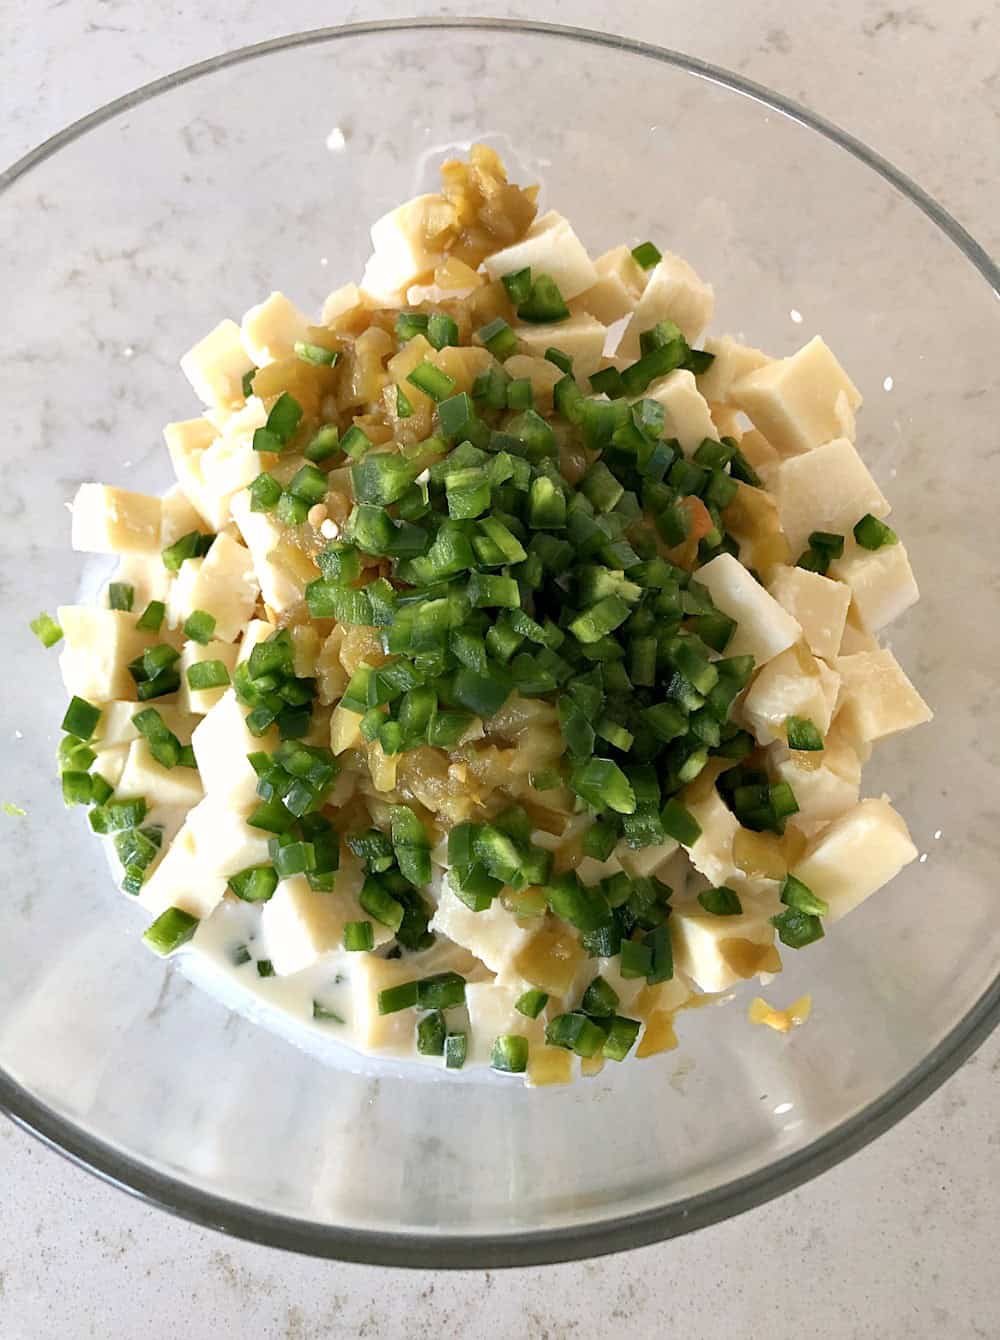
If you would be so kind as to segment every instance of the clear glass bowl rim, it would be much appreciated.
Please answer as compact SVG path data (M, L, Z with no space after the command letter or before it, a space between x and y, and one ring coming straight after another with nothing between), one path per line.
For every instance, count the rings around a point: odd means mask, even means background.
M201 1191L144 1165L89 1134L42 1103L0 1068L0 1111L52 1149L121 1190L190 1221L255 1243L325 1258L392 1267L474 1269L538 1265L585 1258L635 1248L693 1231L756 1207L826 1171L882 1134L928 1098L1000 1024L1000 973L956 1028L903 1078L863 1110L811 1144L754 1173L668 1206L594 1223L510 1234L499 1239L447 1234L400 1234L331 1227L264 1211ZM825 137L876 173L920 209L962 253L1000 299L1000 269L963 226L907 176L859 140L803 106L748 79L682 53L618 35L564 25L490 18L445 17L364 22L310 30L257 43L187 66L112 101L61 130L0 173L0 193L64 147L122 113L197 78L276 52L368 35L426 30L474 30L554 37L631 53L677 68L759 102Z

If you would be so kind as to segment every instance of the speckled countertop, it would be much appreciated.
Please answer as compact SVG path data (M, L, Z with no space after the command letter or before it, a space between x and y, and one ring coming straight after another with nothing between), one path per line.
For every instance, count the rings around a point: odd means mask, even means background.
M143 1335L159 1340L251 1334L265 1340L326 1340L338 1337L482 1337L489 1327L515 1340L686 1335L705 1340L810 1334L820 1340L995 1340L1000 1331L995 1245L1000 1224L1000 1123L997 1118L1000 1036L995 1036L930 1101L873 1145L809 1185L756 1211L687 1238L615 1258L539 1270L438 1276L316 1262L229 1240L145 1208L62 1161L8 1124L0 1124L0 1336L5 1340L116 1340ZM143 0L3 0L7 71L0 94L0 161L7 163L73 119L141 83L214 53L289 31L364 18L455 12L528 17L622 31L732 68L810 105L871 144L927 188L994 254L1000 247L996 149L1000 114L1000 4L995 0L952 0L950 5L858 0L833 5L763 0L693 6L669 0L634 0L627 8L604 0L543 0L505 5L295 0L281 12L259 0L186 8ZM779 1260L798 1262L794 1273L774 1265Z

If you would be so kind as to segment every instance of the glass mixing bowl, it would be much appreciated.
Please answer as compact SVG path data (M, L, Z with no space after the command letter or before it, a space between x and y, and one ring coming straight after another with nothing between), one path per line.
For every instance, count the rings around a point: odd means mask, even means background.
M898 1120L959 1065L1000 1016L997 921L1000 568L996 268L953 220L872 152L784 99L693 60L616 38L520 23L435 21L368 25L283 39L202 64L126 97L58 135L0 178L0 270L7 299L0 339L8 427L2 449L0 569L7 630L0 799L24 807L27 817L1 816L6 890L0 910L0 1103L24 1126L121 1187L204 1224L286 1248L366 1262L474 1267L544 1262L617 1250L683 1232L748 1208L823 1170ZM892 632L893 646L938 714L932 725L883 746L866 777L868 793L891 792L926 857L788 966L767 994L784 1003L809 990L816 1001L810 1024L787 1038L747 1023L746 1000L680 1016L678 1052L614 1068L569 1090L525 1091L518 1083L326 1066L220 1005L141 947L136 913L116 892L80 812L64 813L52 764L64 699L55 659L26 632L28 618L74 596L81 578L63 505L87 478L158 490L170 480L161 424L198 412L176 360L223 315L238 315L275 286L316 309L327 291L362 272L371 220L432 182L438 161L480 137L500 148L518 180L538 180L594 251L649 236L689 259L717 288L715 327L782 354L822 331L865 394L859 438L909 547L924 599Z

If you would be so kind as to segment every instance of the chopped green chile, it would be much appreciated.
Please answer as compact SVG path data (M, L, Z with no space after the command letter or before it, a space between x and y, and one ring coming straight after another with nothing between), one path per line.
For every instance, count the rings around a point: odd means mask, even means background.
M791 716L785 719L785 730L789 749L799 751L821 751L824 747L824 738L813 722L800 716Z
M737 893L726 885L705 890L698 895L698 901L704 910L716 916L737 916L742 914L742 904Z
M47 648L57 644L63 637L63 631L59 624L47 612L42 612L35 619L30 621L29 627L42 644Z
M856 541L862 548L871 551L877 551L881 549L898 543L898 534L883 522L870 514L866 514L853 528L853 534Z
M192 939L200 924L198 919L185 911L176 907L170 907L154 920L141 937L156 953L165 956L174 952Z
M520 996L515 1003L515 1009L524 1016L532 1019L536 1019L548 1003L549 997L547 993L537 989L529 989Z
M662 258L662 254L652 241L645 241L632 249L631 256L645 270L651 269L657 265Z
M491 1066L494 1070L504 1073L524 1073L527 1069L529 1053L529 1043L527 1038L514 1034L499 1035L494 1041L491 1050Z

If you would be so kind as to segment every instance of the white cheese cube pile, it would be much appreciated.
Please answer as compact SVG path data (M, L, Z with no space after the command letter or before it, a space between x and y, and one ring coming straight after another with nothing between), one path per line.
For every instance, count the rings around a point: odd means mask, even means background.
M391 209L371 226L372 253L358 284L348 279L327 296L318 323L279 290L202 337L180 360L202 409L163 430L176 482L162 498L86 481L71 502L73 549L119 559L93 605L68 605L32 624L45 646L55 645L70 702L59 752L64 799L83 804L125 867L125 888L154 923L145 938L161 954L187 943L287 1012L363 1051L525 1073L533 1085L588 1073L632 1049L644 1057L672 1045L671 1016L699 998L781 970L780 948L805 948L917 856L904 820L885 797L865 798L861 768L879 742L931 719L931 711L879 635L917 602L919 591L906 547L884 522L891 508L855 439L861 393L822 337L781 358L732 335L710 335L714 289L678 254L622 242L597 256L557 209L537 213L536 188L511 185L494 151L480 145L442 169L442 187Z

